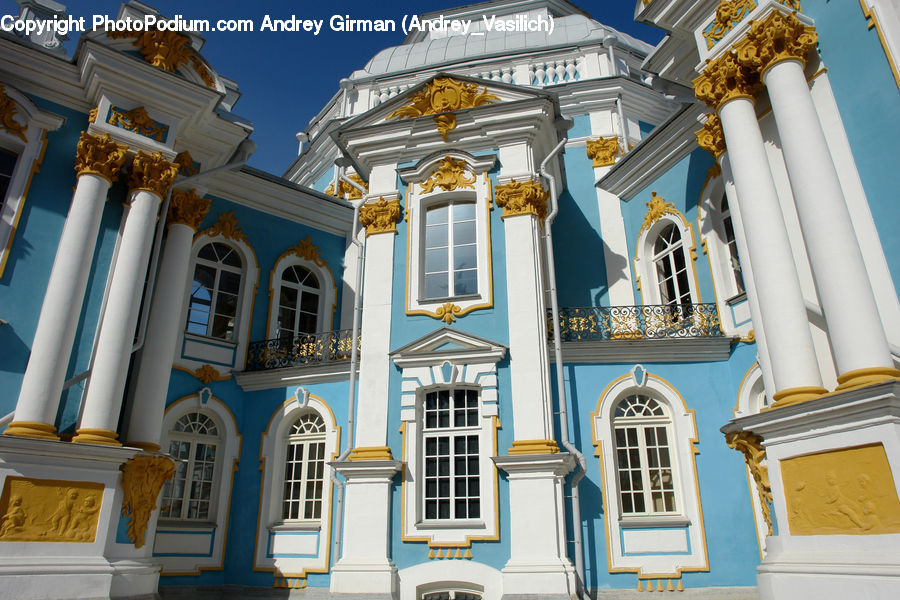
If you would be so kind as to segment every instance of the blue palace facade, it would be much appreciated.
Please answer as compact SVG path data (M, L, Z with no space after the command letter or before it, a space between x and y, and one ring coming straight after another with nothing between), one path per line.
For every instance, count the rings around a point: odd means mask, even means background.
M282 176L249 167L252 124L240 116L238 86L204 58L198 34L174 31L84 33L70 57L52 32L0 37L0 598L325 598L413 600L523 600L642 597L647 594L726 599L893 598L900 583L900 245L897 192L900 187L900 11L892 0L637 0L634 19L667 31L655 47L605 26L568 0L497 0L421 16L472 20L469 30L416 30L334 85L337 92L299 135L300 153ZM66 8L48 0L21 0L21 20L64 18ZM482 19L554 21L553 31L488 31ZM122 5L118 18L166 17L133 0Z

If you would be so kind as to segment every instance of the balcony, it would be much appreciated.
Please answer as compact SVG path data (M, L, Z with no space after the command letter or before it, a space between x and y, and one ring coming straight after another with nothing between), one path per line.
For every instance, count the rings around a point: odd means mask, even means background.
M320 366L350 361L352 349L352 330L346 329L312 334L302 334L294 337L284 336L271 339L251 342L249 345L245 372L251 372L307 366ZM357 349L361 348L361 337L356 340Z

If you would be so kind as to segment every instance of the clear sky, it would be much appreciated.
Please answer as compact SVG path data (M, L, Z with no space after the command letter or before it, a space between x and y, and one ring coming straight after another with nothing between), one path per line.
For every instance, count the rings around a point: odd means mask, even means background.
M326 24L333 14L348 15L353 19L394 19L399 24L405 14L429 12L474 3L463 0L420 0L414 3L397 0L326 0L321 2L278 0L224 0L186 3L173 0L143 0L166 17L180 15L185 19L252 19L257 29L267 13L274 19L323 19L325 24L317 36L307 32L210 32L203 35L207 42L201 52L216 71L238 83L242 96L234 108L235 113L252 121L255 129L252 137L259 147L250 162L252 166L281 175L297 154L296 133L302 130L336 92L340 79L363 67L378 50L403 43L403 32L342 33L331 31ZM574 2L600 22L655 45L664 35L659 30L632 22L636 0L582 0ZM94 14L116 18L120 0L56 0L66 6L71 17L84 17L89 24ZM16 14L19 10L12 0L0 0L0 14ZM70 54L75 48L74 39L67 44Z

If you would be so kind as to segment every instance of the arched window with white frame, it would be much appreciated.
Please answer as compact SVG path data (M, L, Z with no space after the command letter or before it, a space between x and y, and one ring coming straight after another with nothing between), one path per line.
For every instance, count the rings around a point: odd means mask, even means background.
M176 466L173 478L166 482L161 495L160 519L172 519L205 521L210 519L211 507L214 500L214 488L219 467L219 449L222 443L220 428L211 416L201 411L192 411L185 414L177 420L168 434L168 452L175 460Z
M189 300L186 331L192 334L228 340L234 340L240 300L244 265L240 255L234 247L219 241L211 241L200 248L195 260Z
M692 297L688 267L688 260L685 251L681 232L675 223L667 223L657 235L654 241L652 259L660 303L672 307L692 304Z
M267 330L269 339L277 338L287 343L332 330L333 314L336 308L336 289L333 275L327 263L319 254L318 248L308 235L303 241L284 252L276 261L271 274L269 320Z
M325 422L319 414L313 411L309 411L301 415L291 426L287 439L282 504L282 517L285 521L319 519L322 513L322 501L324 481L325 453Z

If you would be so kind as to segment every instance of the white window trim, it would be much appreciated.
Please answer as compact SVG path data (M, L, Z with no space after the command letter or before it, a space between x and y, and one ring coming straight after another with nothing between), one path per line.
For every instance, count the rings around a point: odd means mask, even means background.
M216 423L221 441L217 449L215 472L215 482L210 507L211 521L171 519L160 520L157 525L157 533L154 545L154 562L162 563L162 575L183 574L200 574L200 569L221 569L224 565L224 552L233 480L240 454L241 438L233 415L228 407L216 397L201 392L177 400L166 408L163 421L164 449L168 448L168 436L176 421L188 412L199 412L211 417ZM213 538L208 556L186 556L183 549L187 539L195 541L202 531L208 531Z
M260 460L263 473L261 499L257 529L254 565L256 569L276 570L276 577L304 578L309 572L328 572L331 552L331 526L333 486L331 481L332 469L328 462L336 457L340 440L340 429L330 408L323 399L311 394L305 395L301 388L297 388L293 397L286 401L272 416L261 440ZM319 519L285 521L282 517L283 478L289 430L300 415L311 410L317 412L325 424L325 465L321 515Z
M259 271L254 251L245 241L237 240L219 235L211 235L208 229L195 234L191 252L190 264L185 282L183 304L181 314L175 366L184 368L190 372L210 363L221 375L233 370L242 370L245 365L253 303L258 285ZM211 242L223 243L237 250L243 265L237 312L233 338L229 340L193 334L186 331L187 316L197 256L202 247ZM185 356L183 352L185 341L199 342L195 346L207 346L197 355ZM233 361L223 363L217 356L223 349L233 351Z
M610 571L634 571L640 575L647 574L679 576L681 572L708 570L705 533L695 463L695 445L698 441L694 415L675 388L661 378L646 372L639 364L631 372L616 379L606 388L599 399L596 412L591 413L593 443L599 456L605 505L604 517L609 549ZM622 515L619 503L618 474L615 450L613 420L614 410L619 401L632 394L642 394L652 396L665 406L671 418L671 433L670 446L676 489L676 513L629 515ZM687 535L683 550L665 545L672 543L662 535L664 528L686 527ZM624 542L628 538L641 545L640 552L628 552Z
M26 128L23 133L25 141L0 126L0 147L18 155L16 163L0 213L0 277L2 277L10 254L14 236L34 174L38 172L46 146L46 132L58 129L65 122L62 117L41 111L24 95L4 83L5 93L15 103L17 110L12 119Z
M333 273L323 259L321 264L315 261L297 256L292 250L288 250L278 258L270 274L269 295L269 313L267 323L267 339L275 339L282 277L285 270L292 265L302 266L312 272L317 278L320 284L317 322L315 334L332 330L336 308L336 290Z
M654 260L654 245L657 238L663 229L670 224L674 224L681 236L681 250L684 255L691 303L700 303L699 285L694 264L696 257L696 242L693 229L680 212L673 209L672 213L663 216L650 227L642 231L638 239L635 257L635 269L640 278L642 303L646 305L662 305L662 300Z
M492 207L491 182L487 172L497 159L493 156L475 157L463 151L442 151L423 158L415 167L397 170L401 177L409 184L406 206L406 216L408 224L407 249L406 314L424 314L438 318L437 310L449 302L458 307L452 315L459 316L480 308L488 308L493 306L490 220ZM472 295L430 299L424 299L424 235L426 210L433 205L456 201L475 201L477 274L478 292ZM423 193L423 184L437 171L440 162L448 157L465 163L465 178L476 178L470 187L460 187L447 191L436 185L430 193Z

